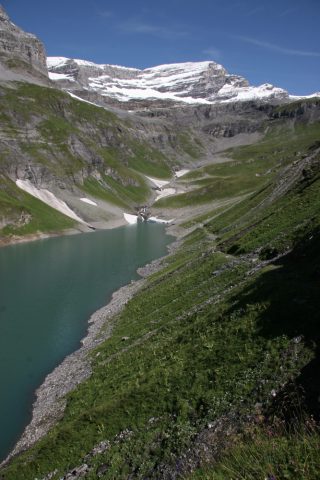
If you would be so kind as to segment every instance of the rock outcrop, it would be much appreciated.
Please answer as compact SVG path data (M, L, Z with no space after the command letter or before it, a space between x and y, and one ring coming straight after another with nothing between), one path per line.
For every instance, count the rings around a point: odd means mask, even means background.
M72 91L83 98L93 101L102 105L112 105L127 110L148 108L156 106L188 105L211 104L253 100L262 100L281 102L286 101L290 95L284 90L268 84L253 88L246 79L237 75L230 75L224 67L212 61L180 63L176 64L162 65L142 70L109 65L100 65L82 60L59 57L48 57L47 62L50 78L60 87Z
M46 65L46 54L44 46L40 40L34 35L23 31L12 22L2 6L0 6L0 80L30 80L30 77L48 82L48 73Z

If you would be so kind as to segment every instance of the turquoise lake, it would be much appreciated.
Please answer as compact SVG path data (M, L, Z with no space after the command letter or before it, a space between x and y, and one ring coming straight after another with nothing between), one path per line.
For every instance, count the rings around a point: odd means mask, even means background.
M31 418L32 406L35 390L42 382L47 374L55 368L64 358L80 346L80 340L85 336L90 315L110 300L112 293L120 287L139 277L136 272L138 267L164 255L173 238L166 235L163 225L145 222L112 230L54 238L0 248L0 383L1 387L0 402L0 460L4 459L14 445Z

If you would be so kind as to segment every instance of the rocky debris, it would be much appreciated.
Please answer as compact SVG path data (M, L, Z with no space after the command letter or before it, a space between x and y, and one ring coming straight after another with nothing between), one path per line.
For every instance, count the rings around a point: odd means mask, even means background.
M51 480L58 474L58 470L57 469L49 473L44 477L40 480ZM37 480L39 479L34 479Z
M114 443L121 443L126 441L132 437L134 433L133 431L129 429L125 429L115 436Z
M18 225L20 226L24 226L28 224L32 219L32 215L29 213L23 210L21 213L20 217L18 221Z
M87 473L89 473L90 470L88 465L86 464L80 465L82 466L77 467L70 472L66 475L60 480L67 480L83 478L85 477Z
M103 476L107 471L109 467L108 464L103 464L101 465L97 468L96 473L99 478Z
M151 474L150 478L160 478L164 480L173 480L181 478L185 478L197 469L207 464L212 464L218 459L220 454L226 447L231 445L235 436L241 427L244 420L237 414L231 412L229 415L223 416L213 421L208 423L206 427L197 435L189 449L171 463L159 465L156 471Z
M48 73L46 63L46 54L44 46L40 40L35 35L25 32L10 21L9 17L1 5L0 8L0 63L2 67L0 71L0 79L3 74L2 69L22 73L30 74L34 76L48 79Z
M147 205L138 207L138 216L143 220L147 220L151 214L149 209ZM158 186L157 189L159 189Z
M111 445L110 441L106 440L99 443L99 444L95 446L85 459L87 459L91 457L94 457L103 453L108 450L111 446Z
M65 358L63 362L51 373L46 377L44 383L40 386L36 392L36 400L33 406L33 414L31 422L26 428L22 436L13 450L1 466L5 465L13 456L27 449L46 434L56 423L62 417L66 404L66 395L82 382L90 376L92 372L90 362L89 353L110 336L112 329L111 320L143 285L144 280L130 282L132 283L121 288L113 294L110 303L93 314L89 321L89 326L87 335L82 341L82 345L77 351Z
M77 351L66 357L62 363L46 377L43 383L36 392L36 400L33 405L32 419L13 450L0 466L5 465L12 457L29 448L47 433L57 422L62 417L66 404L66 395L75 389L77 385L89 377L92 373L89 353L109 337L112 331L112 318L121 311L125 304L142 288L145 278L132 282L113 293L111 301L91 316L87 335L82 341L82 345ZM138 270L139 274L144 268L146 277L160 268L162 259L158 259L143 268ZM110 447L107 441L99 444L87 455L92 456L102 453ZM115 437L114 441L119 442L123 441L132 435L131 430L124 430Z
M157 259L148 264L143 267L138 268L137 272L141 277L145 278L151 275L157 271L159 270L159 268L165 265L163 257L159 259Z
M196 470L205 466L214 464L219 458L222 452L233 445L244 431L249 431L250 427L264 422L267 416L275 412L278 404L282 401L288 404L288 393L291 389L293 411L297 414L297 396L304 394L299 388L288 379L284 369L280 369L280 376L278 371L274 372L273 377L266 379L261 377L260 382L262 387L270 386L269 398L265 399L264 403L258 402L251 408L245 410L241 413L237 411L232 410L227 414L208 422L204 428L196 435L188 449L170 463L162 464L153 471L148 478L160 478L164 480L173 480L183 478L188 478L190 474ZM292 365L297 364L303 351L303 336L299 336L292 339L287 348L283 350L281 357L283 365L288 364ZM284 405L287 409L289 405ZM282 411L284 407L282 404Z
M93 448L84 458L82 464L73 468L58 480L74 480L86 477L92 471L94 467L91 462L92 459L98 456L103 454L111 448L112 444L118 444L127 441L135 433L129 429L125 429L115 436L112 441L106 440L102 441ZM102 477L107 470L109 466L107 463L102 463L104 464L99 465L96 471L98 478ZM54 470L40 480L50 480L59 473L58 470Z

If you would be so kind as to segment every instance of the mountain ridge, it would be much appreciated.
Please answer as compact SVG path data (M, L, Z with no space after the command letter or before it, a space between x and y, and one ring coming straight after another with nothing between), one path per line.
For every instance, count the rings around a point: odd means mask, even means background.
M156 218L175 219L168 231L179 238L170 256L139 273L148 277L141 290L132 297L116 297L115 304L126 304L115 317L101 316L105 332L113 331L110 338L85 355L91 375L67 396L54 379L57 396L49 384L48 397L65 409L60 416L45 407L41 416L34 415L30 431L14 452L23 451L1 466L0 477L9 480L57 480L73 478L136 479L220 478L226 480L266 478L319 479L319 450L320 386L319 291L320 269L320 99L293 99L286 93L272 99L273 87L266 84L264 98L245 95L254 93L244 78L230 75L214 62L153 67L141 75L139 70L116 66L100 67L82 60L59 60L50 75L59 76L46 87L35 85L40 77L29 61L8 66L3 43L4 77L0 75L0 240L23 238L29 233L60 232L75 226L75 221L40 201L45 196L61 202L89 224L123 218L123 211L137 214L140 207ZM16 29L12 45L28 47L35 38ZM224 451L232 455L230 467L215 475ZM115 98L132 86L128 102ZM212 475L197 470L211 465ZM208 101L220 92L220 102ZM256 440L258 455L251 448ZM2 21L10 29L8 17Z
M41 82L45 84L49 83L47 67L46 66L46 52L43 44L34 34L26 32L12 22L2 6L0 4L0 80L17 81L28 81L36 83Z
M4 212L1 222L2 232L6 238L33 231L38 213L17 188L30 182L30 187L39 198L47 190L59 200L65 202L86 222L109 221L109 217L123 218L123 210L135 214L141 204L152 204L155 197L153 186L145 176L174 179L174 172L182 168L194 168L199 164L220 161L220 153L227 148L257 141L272 122L272 112L276 105L290 102L287 92L267 84L262 87L250 87L248 81L242 77L229 74L223 66L211 61L162 65L142 70L112 65L99 65L84 60L61 57L48 57L51 80L47 77L45 48L33 34L27 34L13 24L2 8L0 15L0 39L2 31L3 42L0 46L0 60L6 72L0 68L2 131L0 154L0 173L4 191L0 199L0 205ZM92 196L90 205L83 203L83 189ZM42 220L36 230L48 229L48 222ZM7 61L11 45L13 64ZM56 226L60 230L65 221L62 217ZM30 51L27 63L22 53ZM36 87L40 82L51 88ZM42 73L33 66L38 62ZM100 208L93 208L93 204L99 204Z
M192 105L222 103L231 101L265 100L279 102L288 101L289 95L287 91L269 84L264 84L257 87L251 86L245 78L238 75L229 74L223 66L213 61L175 63L160 65L144 69L127 68L122 66L105 64L97 64L79 59L73 59L65 57L48 57L47 62L50 79L59 86L69 91L82 91L95 93L102 97L115 101L120 108L126 108L126 104L136 102L138 108L141 102L146 101L150 104L159 101L165 101L169 104L187 103Z

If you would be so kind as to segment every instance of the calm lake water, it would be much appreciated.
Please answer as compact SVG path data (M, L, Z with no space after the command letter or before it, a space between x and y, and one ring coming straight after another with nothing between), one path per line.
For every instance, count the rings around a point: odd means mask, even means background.
M86 234L54 238L0 248L0 449L0 460L4 458L13 446L31 417L31 409L35 390L42 382L45 376L57 366L65 356L77 349L86 332L88 320L91 314L110 300L111 294L121 286L137 278L136 269L156 258L163 256L167 251L167 245L172 241L172 237L166 236L163 225L148 223L140 223L116 229Z

